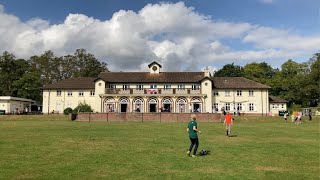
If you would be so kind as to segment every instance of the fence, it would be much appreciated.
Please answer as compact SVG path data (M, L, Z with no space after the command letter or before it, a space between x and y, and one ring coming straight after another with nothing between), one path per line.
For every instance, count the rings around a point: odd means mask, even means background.
M79 113L77 116L76 121L95 122L186 122L190 121L191 115L193 113ZM220 122L222 118L220 112L219 114L209 113L196 113L198 123L199 122Z

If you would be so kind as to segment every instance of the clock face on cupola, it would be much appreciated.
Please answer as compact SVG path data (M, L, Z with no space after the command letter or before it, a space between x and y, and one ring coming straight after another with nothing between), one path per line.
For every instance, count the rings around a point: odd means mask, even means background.
M160 72L160 70L162 66L158 63L155 61L151 63L148 65L148 66L150 70L150 73L153 74L159 74Z

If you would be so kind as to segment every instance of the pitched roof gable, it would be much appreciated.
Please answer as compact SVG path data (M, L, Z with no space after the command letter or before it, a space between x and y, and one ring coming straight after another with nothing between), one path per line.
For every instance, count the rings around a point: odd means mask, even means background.
M272 103L288 103L288 101L276 96L269 95L269 102Z

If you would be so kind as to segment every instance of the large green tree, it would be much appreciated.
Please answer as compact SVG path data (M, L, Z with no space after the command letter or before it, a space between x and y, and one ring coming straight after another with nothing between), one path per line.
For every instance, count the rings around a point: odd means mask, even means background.
M230 64L228 64L224 66L223 67L223 68L219 70L214 73L214 76L219 77L243 77L244 75L244 73L242 67L237 65L234 65L234 63Z

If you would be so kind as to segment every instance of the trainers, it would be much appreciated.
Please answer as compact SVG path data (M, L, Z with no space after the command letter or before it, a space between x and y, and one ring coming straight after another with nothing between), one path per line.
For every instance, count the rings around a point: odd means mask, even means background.
M190 151L187 151L187 155L191 156L190 155Z
M196 157L196 155L191 155L191 157Z

